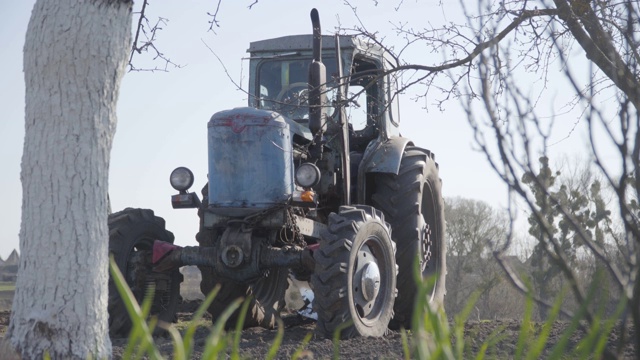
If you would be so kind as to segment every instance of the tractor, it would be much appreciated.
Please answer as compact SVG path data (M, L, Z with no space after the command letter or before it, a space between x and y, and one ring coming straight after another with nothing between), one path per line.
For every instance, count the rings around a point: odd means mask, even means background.
M195 175L186 167L177 167L170 175L170 184L178 193L170 197L174 208L197 208L199 219L198 246L173 246L174 235L166 229L164 220L147 209L127 209L109 215L110 251L139 301L152 285L154 294L151 312L163 321L172 321L180 301L181 266L197 265L202 273L201 290L206 295L219 285L221 289L208 310L215 321L232 301L239 298L251 299L243 327L260 326L273 329L283 308L289 277L308 282L314 293L313 309L317 314L316 332L329 338L339 329L341 338L384 335L388 329L410 328L418 286L413 271L418 267L422 277L435 279L428 298L432 308L442 307L445 294L446 256L444 209L438 165L432 152L417 146L399 132L400 117L397 84L391 72L392 58L379 45L348 35L322 36L318 12L311 10L313 34L288 36L249 43L249 106L216 112L207 123L208 149L208 182L202 190L202 198L190 191ZM109 323L111 336L126 335L132 326L123 303L110 279L109 294ZM237 313L227 323L235 326Z

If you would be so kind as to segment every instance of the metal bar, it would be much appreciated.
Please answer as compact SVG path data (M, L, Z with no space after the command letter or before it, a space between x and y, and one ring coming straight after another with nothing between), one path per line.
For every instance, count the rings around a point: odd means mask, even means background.
M349 132L345 110L344 97L346 92L345 79L343 79L343 73L339 34L335 35L336 56L338 76L339 83L337 89L336 102L339 107L337 112L338 116L338 122L341 128L341 141L342 151L341 155L342 163L343 197L343 205L351 205L351 196L350 192L351 188L351 170L349 148Z

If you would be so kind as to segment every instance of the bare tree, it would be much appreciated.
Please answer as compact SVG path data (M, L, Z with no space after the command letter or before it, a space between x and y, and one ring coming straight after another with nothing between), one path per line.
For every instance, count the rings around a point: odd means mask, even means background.
M578 126L584 126L589 136L592 160L616 195L616 204L623 224L627 261L619 263L608 260L598 233L581 221L565 199L566 193L549 191L542 178L522 178L523 173L536 173L537 159L548 154L551 127L556 118L546 119L537 106L537 98L532 97L526 86L513 77L509 68L512 64L502 56L510 53L508 48L496 47L479 58L475 73L484 116L478 117L477 107L469 101L463 101L478 140L494 169L509 186L515 196L524 201L528 210L539 226L539 243L545 258L556 266L567 282L572 294L580 305L590 303L592 299L584 287L579 286L577 274L553 223L545 216L547 207L553 207L563 221L561 232L572 234L572 241L583 244L584 248L603 263L627 303L628 313L622 319L624 323L630 321L640 328L639 226L638 213L633 208L632 199L637 199L639 190L640 136L638 58L638 3L634 1L611 2L561 1L543 4L555 15L538 18L519 30L528 35L530 47L526 54L536 51L529 64L548 74L553 70L545 64L554 57L562 64L563 79L576 91L573 104L585 111ZM589 71L582 74L570 64L583 59L571 57L570 45L579 45L588 62ZM617 151L615 163L602 157L599 149L607 145ZM507 12L499 9L498 14L524 13L528 10L514 3L514 8ZM617 99L613 111L601 101L606 97ZM531 180L540 193L528 191L524 180ZM591 325L597 318L591 310L584 316ZM610 350L610 355L618 354L622 347ZM537 298L542 305L550 299ZM640 348L640 338L632 340ZM544 201L536 201L542 196Z
M476 200L461 198L446 198L445 203L445 216L447 224L448 256L447 262L449 282L445 308L449 315L456 314L464 308L472 294L478 290L481 294L481 303L489 292L502 281L502 277L492 258L492 252L506 241L508 226L507 216L495 210L487 203ZM478 314L478 316L486 317L486 314Z
M404 47L395 47L397 64L391 71L410 74L401 89L423 85L417 96L434 97L437 104L456 98L466 111L478 145L495 171L509 187L513 202L525 207L539 225L539 239L544 239L542 250L545 258L558 266L559 271L567 280L573 296L582 304L590 302L589 294L578 284L577 275L554 232L554 226L545 216L543 208L522 178L525 173L538 174L538 158L548 156L555 125L560 121L559 113L575 110L581 113L573 129L580 128L587 134L591 162L603 175L604 185L612 187L616 197L615 202L622 224L617 243L624 248L624 261L608 261L603 245L598 242L596 232L588 231L557 196L546 189L540 177L529 179L542 191L539 195L565 219L565 226L590 254L601 261L621 293L627 308L621 319L624 324L631 322L640 329L640 215L638 211L638 195L640 191L640 54L638 50L640 43L640 3L636 0L606 1L571 0L507 1L482 0L477 2L461 1L460 8L467 18L464 22L420 29L417 24L399 24L397 34L407 40ZM402 61L402 52L411 46L425 46L442 54L446 60L439 64L409 64ZM563 108L545 113L553 104L549 88L571 89L574 96ZM524 292L530 291L506 263L502 262L514 284ZM372 41L381 42L362 25L354 31L370 36ZM589 311L585 316L587 327L596 321L595 313ZM548 305L550 300L535 296L537 303ZM611 149L614 156L603 157L603 148ZM609 356L619 355L619 348L607 350ZM640 349L639 336L630 340ZM505 254L498 252L497 259L501 260ZM571 129L563 136L571 136Z
M131 40L130 31L132 0L104 0L84 1L62 0L38 0L33 9L24 46L24 67L26 87L25 137L21 176L23 187L22 219L20 235L21 256L10 325L7 336L23 359L43 358L46 352L54 359L108 358L111 354L111 345L108 334L107 309L108 254L107 197L109 157L116 124L116 106L120 81L124 73Z
M509 227L509 221L506 211L496 210L486 203L481 201L463 198L446 198L445 203L445 214L447 226L448 255L447 259L449 283L445 300L447 313L450 318L458 314L467 306L474 295L478 296L474 304L473 319L513 319L522 318L524 311L524 297L510 286L504 273L493 257L493 252L506 244ZM520 260L527 258L518 254L517 243L513 245L505 259L520 274L530 270Z

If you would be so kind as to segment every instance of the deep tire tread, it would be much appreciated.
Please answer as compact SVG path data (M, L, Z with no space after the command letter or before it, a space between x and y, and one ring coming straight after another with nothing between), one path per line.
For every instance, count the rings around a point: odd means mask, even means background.
M412 268L416 254L418 243L422 215L424 211L423 207L430 204L422 204L424 187L427 180L432 183L437 208L443 212L444 206L441 194L441 181L438 175L438 165L435 161L435 155L427 150L412 146L407 146L403 155L398 175L382 174L376 178L376 187L375 192L372 196L372 204L385 213L393 231L393 238L397 245L396 262L399 266L398 272L404 274L413 273ZM412 315L417 288L413 276L399 276L397 282L398 296L394 305L395 316L390 325L393 328L410 328ZM444 234L444 216L442 215L438 222L440 234L439 238L434 240L439 242L440 253L441 273L438 277L437 287L432 304L438 307L443 306L446 269Z
M126 274L130 254L134 246L143 247L150 250L153 244L153 240L159 240L170 243L174 243L174 234L165 229L165 220L156 216L152 210L128 208L110 215L108 219L109 235L109 250L121 271ZM114 283L110 277L109 282L108 311L109 315L109 330L111 336L118 337L127 336L131 328L131 322L125 306L121 299ZM176 269L166 273L170 278L170 285L169 304L156 314L160 320L167 322L174 321L177 308L181 300L179 290L184 276ZM137 289L130 284L138 302L142 302L144 295L145 289ZM154 298L154 308L160 308L159 299Z

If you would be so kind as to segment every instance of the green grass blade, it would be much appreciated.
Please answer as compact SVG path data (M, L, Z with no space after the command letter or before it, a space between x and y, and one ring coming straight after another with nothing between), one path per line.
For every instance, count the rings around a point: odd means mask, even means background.
M427 336L431 326L427 306L427 294L429 285L422 280L422 274L420 270L419 259L416 255L414 259L413 268L413 276L417 286L416 297L412 319L413 338L413 342L417 359L418 358L431 358L429 346L429 340ZM432 281L431 279L427 279L427 282Z
M231 316L240 306L243 300L240 298L231 302L216 321L208 338L207 339L205 349L204 348L202 359L208 360L217 359L218 353L226 347L226 343L224 337L223 339L224 327L227 321Z
M339 345L341 334L342 331L347 328L353 325L353 320L349 320L339 325L336 329L333 334L332 342L333 346L333 359L339 359Z
M418 358L424 358L435 359L439 358L446 359L455 359L454 355L450 328L444 312L439 309L433 309L428 301L429 295L433 290L436 284L435 276L423 280L419 262L419 257L415 256L413 266L413 274L417 289L413 315L412 317L413 345L415 352L414 356Z
M128 337L128 341L127 345L123 354L123 358L128 359L133 359L133 353L142 336L142 330L140 327L134 326L131 331Z
M223 335L219 335L214 342L207 342L205 350L202 357L203 360L214 360L218 359L218 354L222 352L227 347L226 341L226 337Z
M549 359L557 359L562 357L566 352L567 347L569 343L571 336L575 333L579 326L580 321L584 318L586 308L583 305L574 315L571 320L567 328L564 330L556 344L553 348L549 355Z
M600 324L600 317L594 317L594 321L585 336L580 340L576 346L577 353L580 358L587 358L592 352L597 342L599 337L602 336L602 330Z
M487 343L485 340L481 346L475 359L478 360L484 360L484 358L489 347L488 341Z
M400 332L401 336L402 346L404 357L405 360L409 360L411 359L411 355L408 338L407 333L407 332L403 327Z
M141 316L141 308L135 300L135 296L127 285L124 277L117 266L113 257L113 255L110 255L110 271L115 284L118 291L131 318Z
M453 335L456 340L455 349L455 358L461 359L464 358L465 341L464 336L464 331L465 325L478 300L480 296L480 291L474 291L470 296L462 311L454 317L454 324Z
M610 334L617 321L619 320L626 307L626 297L622 296L615 311L608 319L603 319L604 308L600 309L602 315L596 315L587 335L577 346L577 351L579 356L589 356L596 359L601 358L606 349ZM593 291L590 291L587 298L587 306L595 300L599 289L599 282L595 281L592 284Z
M202 318L209 307L219 292L221 287L218 283L214 288L207 296L203 302L198 308L192 317L191 321L186 329L183 341L183 347L185 351L185 355L186 359L190 359L193 349L193 341L195 333L197 329L198 323Z
M519 333L514 359L518 360L523 358L526 351L528 347L527 345L530 338L530 334L532 325L532 318L534 305L533 300L531 294L527 294L525 301L525 305L524 314Z
M492 331L488 338L484 341L479 350L478 354L476 354L476 359L481 360L479 359L484 359L488 350L496 346L498 343L507 338L507 335L503 333L506 327L504 326L500 326ZM456 357L459 358L464 358L462 357Z
M548 341L551 330L560 313L564 299L564 290L557 298L547 318L543 324L541 330L528 354L527 359L532 360L539 359Z
M176 328L172 326L168 326L166 329L170 335L173 341L173 360L188 360L183 340L180 334Z
M153 332L158 322L157 317L150 317L148 324L146 320L149 316L152 307L154 294L155 294L155 286L151 285L146 290L143 302L141 306L141 313L139 318L135 319L135 327L141 330L141 336L136 358L141 358L147 353L151 359L158 359L162 358L153 340Z
M243 328L248 308L251 302L251 297L247 297L244 301L241 308L236 324L232 347L231 358L233 360L240 360L239 351L239 346Z
M293 354L291 360L296 360L303 356L307 351L305 350L313 336L313 333L307 333L301 343ZM311 355L310 352L309 355Z
M622 296L614 313L604 324L603 328L603 332L604 336L601 336L593 352L595 358L601 358L603 353L606 348L608 340L608 334L612 334L611 333L617 322L621 317L627 306L627 297Z
M597 292L599 289L596 282L593 282L590 286L584 302L580 306L573 316L569 325L563 332L559 340L550 353L549 358L554 359L562 358L565 353L571 337L577 330L581 321L586 317L590 304L595 297ZM580 358L585 356L588 358L598 358L600 357L589 353L593 347L588 343L584 343L584 338L583 341L579 342L576 347L572 352L576 354ZM585 347L590 351L584 352ZM583 353L583 356L578 354Z
M277 323L277 333L273 343L270 347L270 348L267 355L266 360L271 360L275 359L276 356L279 349L281 345L284 334L284 324L281 318L277 317L276 319Z
M158 359L162 358L154 344L151 330L146 322L146 317L143 312L143 310L137 302L134 295L128 286L124 277L118 268L112 255L110 257L110 273L132 322L132 331L125 354L130 358L136 345L150 350L149 355L151 358ZM148 315L151 306L146 303L153 301L146 297L143 304Z

